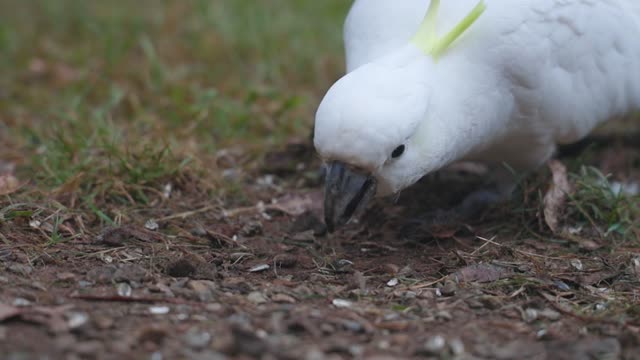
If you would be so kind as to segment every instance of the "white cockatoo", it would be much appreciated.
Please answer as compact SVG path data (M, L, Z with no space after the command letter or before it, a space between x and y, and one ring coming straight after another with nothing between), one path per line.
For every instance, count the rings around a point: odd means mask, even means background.
M429 173L461 160L485 162L495 178L494 197L487 191L475 193L477 199L498 199L509 195L515 184L514 173L523 174L544 164L553 154L557 145L575 142L584 137L599 124L640 109L640 0L483 0L450 0L441 2L436 0L355 0L346 19L344 33L347 73L330 88L316 114L314 142L317 151L328 166L325 191L325 219L331 231L362 212L371 197L397 193Z

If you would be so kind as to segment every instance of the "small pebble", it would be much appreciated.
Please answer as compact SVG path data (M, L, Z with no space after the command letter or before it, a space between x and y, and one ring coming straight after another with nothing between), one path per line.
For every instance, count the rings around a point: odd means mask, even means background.
M261 272L269 269L270 267L270 265L266 264L260 264L258 265L254 266L248 270L250 271L248 272Z
M538 310L531 308L526 308L522 316L524 322L530 323L538 319L539 315Z
M444 349L446 345L446 341L444 337L440 335L436 335L428 340L424 345L424 349L427 354L433 355L437 355L441 354Z
M583 265L582 262L578 259L572 259L570 262L571 266L580 271L584 270L583 269Z
M602 311L606 309L606 304L602 303L596 303L594 307L594 310L597 311Z
M453 319L453 317L450 312L445 310L441 310L436 313L435 317L438 319L446 321L449 321Z
M351 301L342 299L334 299L332 302L333 305L339 308L349 308L353 306L353 304Z
M13 302L13 306L18 307L26 307L31 305L32 304L31 301L28 300L23 298L16 298Z
M546 329L541 329L536 332L536 338L539 339L544 339L548 334L548 330Z
M462 356L465 352L465 346L463 342L459 339L454 339L449 342L449 347L451 351L454 356L458 357Z
M210 333L205 331L201 331L195 328L191 328L184 336L184 339L188 346L195 349L200 349L204 348L208 345L212 338Z
M131 297L132 293L132 289L130 285L127 283L119 283L117 286L117 292L119 296L124 297Z
M77 329L83 326L88 323L89 319L89 317L86 313L80 312L72 312L67 315L67 325L68 325L70 329Z
M268 302L268 300L265 295L261 292L257 291L253 291L255 292L252 292L247 295L247 299L251 302L255 304L263 304Z
M540 317L542 317L552 321L555 321L560 319L561 315L560 313L554 310L547 308L539 312Z
M170 312L170 308L167 306L152 306L150 307L149 308L149 312L154 315L162 315L167 314Z
M149 230L154 231L158 230L159 229L159 225L154 219L150 219L145 222L144 227Z

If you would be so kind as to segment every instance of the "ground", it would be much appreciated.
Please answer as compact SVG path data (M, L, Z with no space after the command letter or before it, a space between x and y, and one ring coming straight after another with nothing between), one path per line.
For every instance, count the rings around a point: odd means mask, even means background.
M635 120L601 130L581 146L563 149L558 159L520 183L512 201L490 209L476 219L462 222L442 212L480 184L484 170L475 164L460 164L427 178L395 199L379 199L360 221L328 235L322 223L322 171L310 141L313 112L324 91L343 71L339 27L350 2L339 0L303 2L291 0L247 1L44 1L0 2L0 229L0 359L151 358L253 359L434 358L454 359L640 359L640 232L639 219L640 149Z

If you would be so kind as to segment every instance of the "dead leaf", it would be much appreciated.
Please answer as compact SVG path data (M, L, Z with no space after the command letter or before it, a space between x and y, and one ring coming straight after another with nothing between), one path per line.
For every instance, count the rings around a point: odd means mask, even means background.
M300 216L307 212L320 213L322 212L323 196L322 191L318 190L299 194L289 194L277 199L271 204L267 205L265 209L280 211L291 216Z
M551 160L548 165L552 173L552 182L547 192L544 197L544 210L543 210L545 222L555 235L560 232L560 218L565 208L567 195L571 192L571 186L568 179L566 167L559 160Z
M7 195L11 194L15 192L19 189L20 185L18 179L14 176L10 174L5 175L0 175L0 195Z
M512 271L508 268L491 264L475 264L462 268L453 274L449 275L449 278L457 282L477 282L481 283L492 282L500 279L509 277L512 275Z

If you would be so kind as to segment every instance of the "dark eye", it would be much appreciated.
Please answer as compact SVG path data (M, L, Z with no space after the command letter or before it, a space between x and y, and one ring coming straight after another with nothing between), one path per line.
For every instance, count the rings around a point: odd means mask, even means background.
M394 149L391 155L392 159L393 157L394 159L399 157L404 153L405 149L405 145L401 145Z

